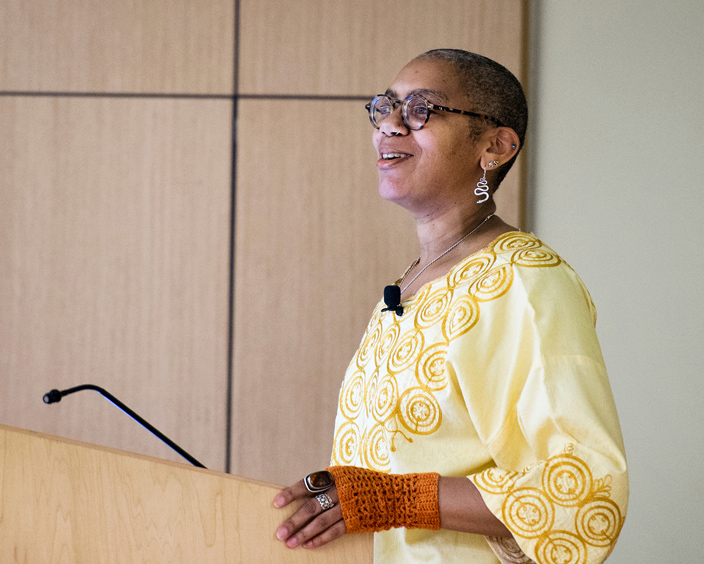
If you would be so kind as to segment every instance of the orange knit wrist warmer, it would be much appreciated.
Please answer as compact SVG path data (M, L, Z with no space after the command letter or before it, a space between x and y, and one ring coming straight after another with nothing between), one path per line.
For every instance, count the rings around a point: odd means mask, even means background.
M334 466L327 469L333 475L346 528L348 533L369 532L387 530L393 527L419 528L435 530L440 529L440 519L438 499L438 484L439 474L433 473L395 475L349 466Z

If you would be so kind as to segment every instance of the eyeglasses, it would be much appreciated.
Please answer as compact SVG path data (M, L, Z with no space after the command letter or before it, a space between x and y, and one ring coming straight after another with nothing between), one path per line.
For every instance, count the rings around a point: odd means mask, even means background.
M500 121L490 116L474 112L450 108L430 103L421 94L411 94L403 100L393 99L385 95L378 95L369 103L364 106L368 110L370 122L378 130L382 122L394 112L397 106L401 104L401 113L403 122L410 130L421 130L428 121L431 112L441 111L483 118L492 121L498 126L502 126Z

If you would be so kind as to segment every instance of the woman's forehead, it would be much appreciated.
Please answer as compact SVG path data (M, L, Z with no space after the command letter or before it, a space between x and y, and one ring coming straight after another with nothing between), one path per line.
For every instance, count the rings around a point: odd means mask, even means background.
M431 101L447 102L449 97L441 90L425 88L415 88L404 93L403 97L414 95L420 95ZM391 98L399 98L399 93L390 88L386 90L385 95Z
M387 90L386 95L400 99L412 94L421 94L429 100L447 103L460 97L465 98L465 93L461 91L457 74L453 65L445 61L429 59L415 59L408 64L399 72L394 81Z

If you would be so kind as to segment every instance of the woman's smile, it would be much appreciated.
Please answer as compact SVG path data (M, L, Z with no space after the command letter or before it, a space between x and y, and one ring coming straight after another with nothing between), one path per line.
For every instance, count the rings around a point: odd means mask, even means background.
M387 169L398 165L414 157L413 154L405 151L386 149L382 149L376 166L380 169Z

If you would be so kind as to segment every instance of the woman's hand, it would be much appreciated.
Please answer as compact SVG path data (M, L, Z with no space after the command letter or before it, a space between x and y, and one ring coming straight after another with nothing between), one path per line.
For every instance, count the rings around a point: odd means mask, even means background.
M277 528L276 537L283 542L289 548L295 548L299 546L306 548L316 548L339 538L345 534L346 529L339 503L336 486L332 487L324 493L329 496L334 506L327 510L323 510L320 503L313 493L308 491L303 480L281 491L274 499L274 506L279 509L287 506L296 500L305 499L301 507Z

